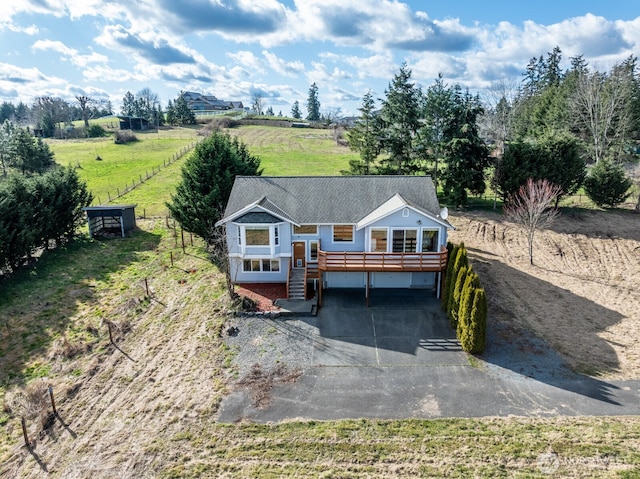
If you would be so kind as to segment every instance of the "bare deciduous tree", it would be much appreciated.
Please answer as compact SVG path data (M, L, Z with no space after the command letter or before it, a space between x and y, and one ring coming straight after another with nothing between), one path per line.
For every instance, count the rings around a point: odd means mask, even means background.
M544 179L535 181L530 178L518 191L516 194L510 196L504 210L505 216L509 219L514 221L523 227L527 235L530 264L533 265L533 244L534 236L537 230L549 226L559 213L558 209L550 207L562 191L561 187L554 184Z
M91 116L91 107L94 103L94 99L90 97L83 95L74 96L78 102L85 128L89 128L89 120Z
M505 142L510 138L512 133L513 119L515 112L514 104L518 93L518 85L516 81L503 78L491 85L484 97L483 101L486 106L485 113L480 117L481 128L487 132L488 136L494 138L499 157L504 154Z
M262 93L256 90L252 95L251 99L252 105L252 110L258 115L263 115L264 109L264 98Z
M235 291L234 287L237 271L232 272L227 243L227 233L225 225L213 228L207 242L207 250L211 261L225 276L227 292L232 300L239 296Z
M615 66L610 74L598 72L584 72L580 74L575 92L572 99L571 109L578 127L582 129L589 145L593 159L596 164L606 156L615 141L621 145L626 144L633 126L632 112L629 106L631 102L633 83L633 68L624 64Z

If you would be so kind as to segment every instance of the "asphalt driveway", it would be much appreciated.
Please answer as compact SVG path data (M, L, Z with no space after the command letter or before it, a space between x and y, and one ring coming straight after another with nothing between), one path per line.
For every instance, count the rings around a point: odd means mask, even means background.
M467 355L463 353L455 335L441 311L438 303L429 292L410 290L378 290L373 293L369 308L365 307L362 290L335 290L328 294L318 317L318 335L313 344L312 365L317 366L356 366L389 367L441 365L469 365Z
M482 416L617 415L640 415L640 381L602 381L572 373L557 354L541 341L522 332L522 340L527 342L527 348L507 342L499 332L500 325L490 325L488 346L482 357L472 365L460 347L437 300L426 290L373 290L369 307L365 307L363 290L328 290L323 298L323 305L316 318L292 318L260 321L286 340L296 354L288 356L275 348L267 352L265 359L279 358L290 367L301 367L303 371L296 381L272 385L269 401L257 407L247 387L237 387L221 404L219 420L223 422L249 421L264 422L292 419L391 418L478 417ZM238 339L245 345L254 344L249 321L238 326L249 335Z

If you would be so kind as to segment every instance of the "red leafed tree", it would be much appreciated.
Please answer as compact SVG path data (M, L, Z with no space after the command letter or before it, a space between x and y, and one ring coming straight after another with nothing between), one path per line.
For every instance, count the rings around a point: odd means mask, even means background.
M518 192L510 196L504 208L505 216L509 219L514 221L522 226L526 232L527 236L530 262L533 266L533 241L535 233L538 229L548 227L559 213L558 208L551 208L551 206L562 192L562 188L544 179L535 181L529 178L525 184L521 186Z

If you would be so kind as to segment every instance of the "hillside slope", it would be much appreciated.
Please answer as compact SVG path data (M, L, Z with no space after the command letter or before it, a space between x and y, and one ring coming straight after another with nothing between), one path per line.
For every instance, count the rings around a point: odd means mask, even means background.
M490 316L496 320L511 321L523 324L561 353L576 370L588 374L619 379L640 378L640 278L640 216L630 211L609 212L586 210L566 210L548 230L538 232L534 240L534 267L529 264L526 236L518 226L508 222L500 215L487 212L452 213L450 220L458 229L450 234L451 241L465 243L469 250L471 262L480 275L487 291L490 305Z

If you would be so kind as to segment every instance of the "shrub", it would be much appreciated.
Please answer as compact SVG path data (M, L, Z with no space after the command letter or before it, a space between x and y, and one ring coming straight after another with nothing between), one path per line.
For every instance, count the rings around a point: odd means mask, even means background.
M467 290L462 302L461 309L462 314L458 325L457 334L462 348L467 352L474 354L482 353L484 349L486 341L487 321L487 308L486 295L484 289L480 288L471 288Z
M447 243L448 254L447 259L448 257L447 269L445 275L445 280L442 295L442 311L448 312L449 297L450 291L450 284L453 273L456 257L460 246L456 245L452 245L452 243ZM449 248L451 245L451 249Z
M138 140L131 130L115 130L115 144L124 144L137 141Z
M468 350L467 346L471 335L471 313L475 292L475 288L466 288L463 292L461 298L460 306L458 314L458 321L456 331L457 337L461 344L462 348L466 351Z
M451 326L453 329L457 329L458 321L458 314L460 309L461 297L465 280L470 269L466 266L461 266L456 277L455 286L451 294L451 305L449 311L449 317Z
M449 286L449 292L447 308L446 310L448 315L451 317L451 312L454 311L453 300L454 302L454 293L460 269L468 266L468 259L466 249L463 243L461 243L457 254L455 258L453 269L450 279ZM457 313L457 306L455 310Z
M584 185L587 196L598 206L615 207L626 200L630 194L629 190L632 184L631 179L627 178L624 169L620 166L604 158L594 167L586 179Z
M107 135L107 132L101 125L95 124L89 127L86 131L87 135L87 137L92 138L98 138L103 137Z

